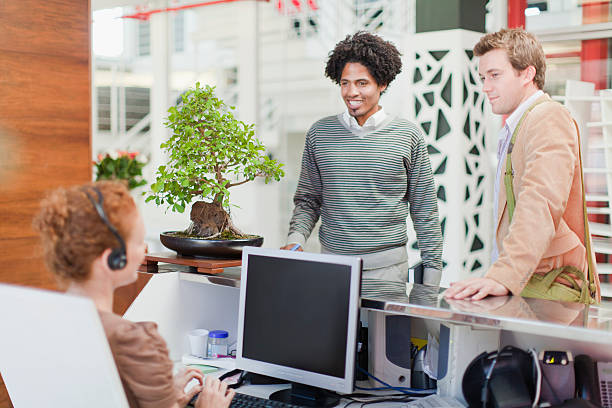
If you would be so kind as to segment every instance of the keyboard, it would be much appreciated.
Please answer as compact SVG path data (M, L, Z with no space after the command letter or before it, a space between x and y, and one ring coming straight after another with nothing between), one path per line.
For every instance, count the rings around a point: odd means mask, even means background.
M283 408L298 408L301 406L257 397L240 393L236 393L229 407L237 408L258 407ZM194 406L196 401L199 394L195 395L189 403L189 406Z
M258 407L283 408L297 408L301 406L295 405L288 403L270 400L240 393L236 393L229 407L235 408Z

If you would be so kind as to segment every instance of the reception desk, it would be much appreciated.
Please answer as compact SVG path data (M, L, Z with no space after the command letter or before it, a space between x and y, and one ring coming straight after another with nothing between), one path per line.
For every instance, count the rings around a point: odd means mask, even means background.
M545 350L570 351L574 356L585 353L597 361L612 362L612 303L604 302L598 306L586 306L581 304L524 298L516 296L489 297L479 301L444 299L443 294L444 289L420 285L385 282L363 281L361 307L385 313L407 315L419 320L436 321L440 323L440 349L438 393L463 399L461 384L466 367L478 355L485 351L494 351L510 345L526 350L532 348L539 352Z
M597 361L612 361L612 304L604 302L601 306L586 306L579 304L513 297L491 297L477 302L448 300L442 296L443 289L423 285L363 280L362 285L361 308L374 312L410 316L416 322L439 322L440 351L438 393L443 396L452 396L462 400L461 382L466 366L483 351L493 351L510 344L523 349L571 351L574 355L587 354ZM229 343L235 342L238 325L240 267L228 268L223 274L212 276L190 273L188 268L170 265L160 266L160 272L153 275L124 316L133 321L156 321L160 332L167 341L172 360L189 362L189 346L186 334L191 330L201 328L227 330L230 334ZM219 366L232 368L233 361L222 361Z

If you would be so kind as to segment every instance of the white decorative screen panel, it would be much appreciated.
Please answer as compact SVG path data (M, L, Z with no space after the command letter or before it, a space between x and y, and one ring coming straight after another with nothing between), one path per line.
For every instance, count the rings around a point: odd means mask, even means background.
M413 111L405 115L414 119L424 134L436 182L441 223L444 240L442 285L470 276L480 276L485 272L490 262L492 231L492 186L495 169L490 162L490 152L495 150L487 138L485 118L485 98L480 85L477 62L471 50L482 34L461 30L449 30L436 32L416 34L414 42L417 46L408 54L414 56L411 68ZM418 247L414 235L409 241L409 249L416 251Z

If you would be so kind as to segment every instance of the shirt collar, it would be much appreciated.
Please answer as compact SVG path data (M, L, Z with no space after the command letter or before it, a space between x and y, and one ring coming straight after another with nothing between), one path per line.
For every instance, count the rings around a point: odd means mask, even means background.
M355 118L349 114L348 109L341 115L345 125L350 129L361 130L370 130L375 128L381 124L387 117L387 115L382 107L378 111L371 115L366 121L363 126L360 126Z
M539 90L532 95L526 100L520 104L510 116L506 120L506 125L508 128L510 134L512 134L516 128L520 119L526 110L538 99L545 93L541 90Z

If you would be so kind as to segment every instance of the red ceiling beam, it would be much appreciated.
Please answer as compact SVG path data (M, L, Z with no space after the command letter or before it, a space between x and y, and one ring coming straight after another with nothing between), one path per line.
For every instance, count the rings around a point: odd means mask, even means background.
M130 18L139 20L146 21L154 14L165 12L177 11L181 10L213 5L226 3L230 3L240 1L246 1L244 0L212 0L210 1L197 3L193 4L177 6L151 10L144 11L140 11L132 14L122 16L122 18ZM253 0L258 1L269 2L269 0Z

